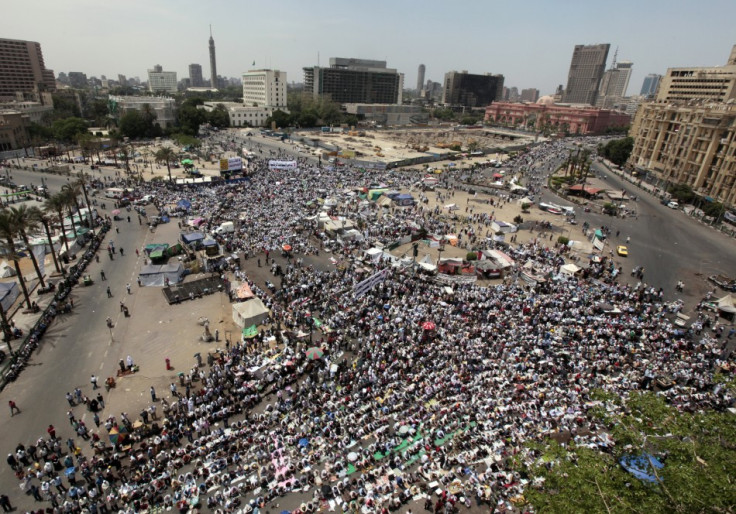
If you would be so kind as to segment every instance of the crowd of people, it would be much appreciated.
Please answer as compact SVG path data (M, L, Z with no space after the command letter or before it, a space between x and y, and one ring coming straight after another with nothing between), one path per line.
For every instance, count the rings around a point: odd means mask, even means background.
M464 246L485 233L491 217L468 212L468 224L419 202L415 206L377 215L377 206L350 194L357 188L385 182L395 189L409 189L417 178L396 171L368 175L361 170L314 168L297 172L269 171L265 161L253 160L249 182L175 191L153 185L146 186L161 211L173 215L181 198L191 203L180 223L202 217L206 231L227 220L240 219L238 231L216 236L228 253L268 260L289 244L294 257L284 265L279 287L268 293L233 259L223 271L248 284L270 309L269 320L256 337L243 343L234 341L171 385L172 400L157 398L152 388L153 409L145 408L138 426L125 415L108 417L92 430L76 419L76 434L50 426L45 437L18 445L7 461L16 471L23 490L54 512L141 512L157 508L187 510L199 507L218 512L250 512L288 510L301 514L326 509L347 512L383 512L412 509L448 512L469 507L512 511L530 482L510 466L511 458L523 453L527 443L552 437L600 448L616 444L588 413L598 405L591 393L598 388L624 398L632 391L657 387L674 406L693 411L731 406L734 401L727 389L712 387L715 369L735 369L721 354L722 341L709 331L696 333L671 323L672 306L651 286L619 283L620 270L606 257L590 263L582 275L560 275L567 251L545 238L506 249L517 265L499 285L439 284L430 276L385 262L355 265L369 242L390 243L420 225L432 233L465 233ZM324 250L330 242L317 226L318 197L337 199L332 215L354 221L364 236L339 250L347 265L324 272L298 259ZM536 159L559 156L559 148L542 146L508 165L527 170ZM451 197L459 175L446 173L436 191L421 194ZM523 265L548 279L530 285L518 278ZM379 281L362 295L357 292L359 283L382 272Z

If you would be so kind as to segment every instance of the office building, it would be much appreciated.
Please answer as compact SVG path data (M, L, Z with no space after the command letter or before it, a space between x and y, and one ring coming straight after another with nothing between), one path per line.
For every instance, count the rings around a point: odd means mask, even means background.
M218 105L222 105L228 113L231 128L232 127L260 127L267 126L267 119L272 116L274 111L278 110L288 112L287 108L280 108L260 106L256 106L235 102L205 102L201 107L205 111L210 112L215 109Z
M155 93L177 93L177 73L175 72L164 71L160 65L155 65L153 69L148 69L148 91Z
M56 83L52 69L46 69L40 44L35 42L0 38L0 99L14 99L16 92L29 93L36 93L46 91L55 91Z
M563 93L562 101L565 103L595 105L598 96L599 86L605 70L610 44L599 44L595 45L575 45L568 75L567 85Z
M210 85L214 89L218 88L217 77L216 57L215 50L215 45L214 40L212 36L211 25L210 27L209 49L210 63L210 70L211 74Z
M417 91L421 91L423 88L424 84L425 74L426 68L424 64L420 64L418 68L417 87Z
M110 95L108 98L108 104L112 115L118 119L127 112L133 110L142 111L147 104L156 116L156 123L162 128L175 124L175 102L174 98L160 97L132 96L118 96Z
M699 104L647 102L640 105L630 132L635 141L628 163L641 173L665 188L670 184L689 184L697 194L714 199L728 206L736 206L736 103L706 102Z
M284 110L287 106L287 75L285 71L264 69L262 70L252 70L242 74L243 104L247 106L267 107L271 108Z
M520 100L523 102L536 103L539 98L539 90L534 88L530 88L528 89L522 89L520 97Z
M386 68L386 61L381 61L347 58L330 58L330 67L324 68L319 66L304 68L304 91L316 97L325 96L338 103L344 104L351 103L368 103L395 104L400 102L403 84L403 77L394 69Z
M564 106L546 102L547 97L542 97L537 104L523 103L497 102L486 108L485 113L485 120L512 127L539 130L547 129L554 132L584 135L604 134L611 128L626 127L632 119L627 114L599 108L578 106Z
M663 75L655 74L649 74L644 78L641 90L640 95L646 98L654 98L656 94L658 86Z
M469 107L484 107L502 98L504 83L504 76L487 73L482 75L470 74L466 71L459 72L453 71L445 73L443 97L442 102L447 105Z
M190 82L191 87L200 87L204 86L204 84L202 72L202 68L200 64L190 64L188 68L189 70L189 76Z
M681 102L695 100L714 102L723 102L736 98L736 64L730 64L733 60L736 53L736 45L734 45L726 65L718 67L700 67L672 68L668 69L666 75L660 80L656 100L666 102Z
M599 94L596 102L596 106L609 109L613 108L614 105L621 103L621 100L625 95L629 82L632 70L633 63L629 61L622 61L617 63L615 62L611 69L607 70L604 74L599 90Z

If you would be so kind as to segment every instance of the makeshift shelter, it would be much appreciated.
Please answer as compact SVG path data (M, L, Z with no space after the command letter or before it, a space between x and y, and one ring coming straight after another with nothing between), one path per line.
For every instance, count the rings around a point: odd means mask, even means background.
M0 282L0 304L2 305L2 309L6 312L10 309L15 301L18 297L20 293L18 285L16 282Z
M716 305L720 315L725 318L729 319L733 319L736 312L736 299L732 294L727 294L727 295L717 300Z
M233 283L232 288L234 298L240 301L251 299L255 296L247 282L241 283L243 284Z
M11 266L9 265L7 261L3 261L0 265L0 278L6 278L14 276L17 274L16 270Z
M142 286L153 286L164 287L167 279L170 284L177 284L182 280L184 273L184 268L181 263L177 262L176 263L160 265L147 265L142 267L139 276Z
M493 233L502 232L505 234L518 232L518 228L516 225L498 220L491 223L491 229Z
M582 269L576 265L572 263L568 263L560 267L560 274L568 276L573 276Z
M195 243L204 239L204 235L199 232L194 232L190 233L181 233L181 240L186 244L190 244Z
M251 299L243 302L237 302L232 305L233 321L242 328L249 327L253 325L261 325L266 319L268 317L269 311L260 299L256 297Z
M374 262L379 262L383 253L383 250L376 248L371 248L364 251L364 258L369 261Z

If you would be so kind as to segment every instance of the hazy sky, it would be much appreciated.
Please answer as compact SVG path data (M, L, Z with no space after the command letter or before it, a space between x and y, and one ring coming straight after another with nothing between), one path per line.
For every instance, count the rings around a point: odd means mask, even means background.
M176 71L179 79L188 76L188 64L201 63L205 80L209 77L208 37L211 23L216 44L218 74L231 77L253 68L269 67L287 71L289 82L303 82L302 67L318 64L327 65L330 57L353 57L382 60L405 75L405 88L415 88L418 64L426 65L426 79L440 81L448 70L504 74L506 87L539 88L542 94L551 94L558 84L565 84L574 44L610 43L609 64L618 45L618 59L634 61L628 94L638 94L644 77L650 73L664 73L668 67L724 65L736 38L736 0L623 0L611 1L589 0L467 0L443 1L375 0L364 2L345 0L286 0L257 2L246 0L3 0L0 21L0 37L40 41L47 67L59 72L80 71L90 76L117 78L117 73L146 80L146 70L160 63L165 70Z

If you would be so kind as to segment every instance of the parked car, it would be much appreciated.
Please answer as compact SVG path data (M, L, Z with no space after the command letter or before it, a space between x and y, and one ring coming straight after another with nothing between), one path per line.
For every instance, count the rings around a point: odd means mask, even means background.
M618 247L617 245L617 254L620 256L628 256L628 249L627 247L623 245L619 245Z

